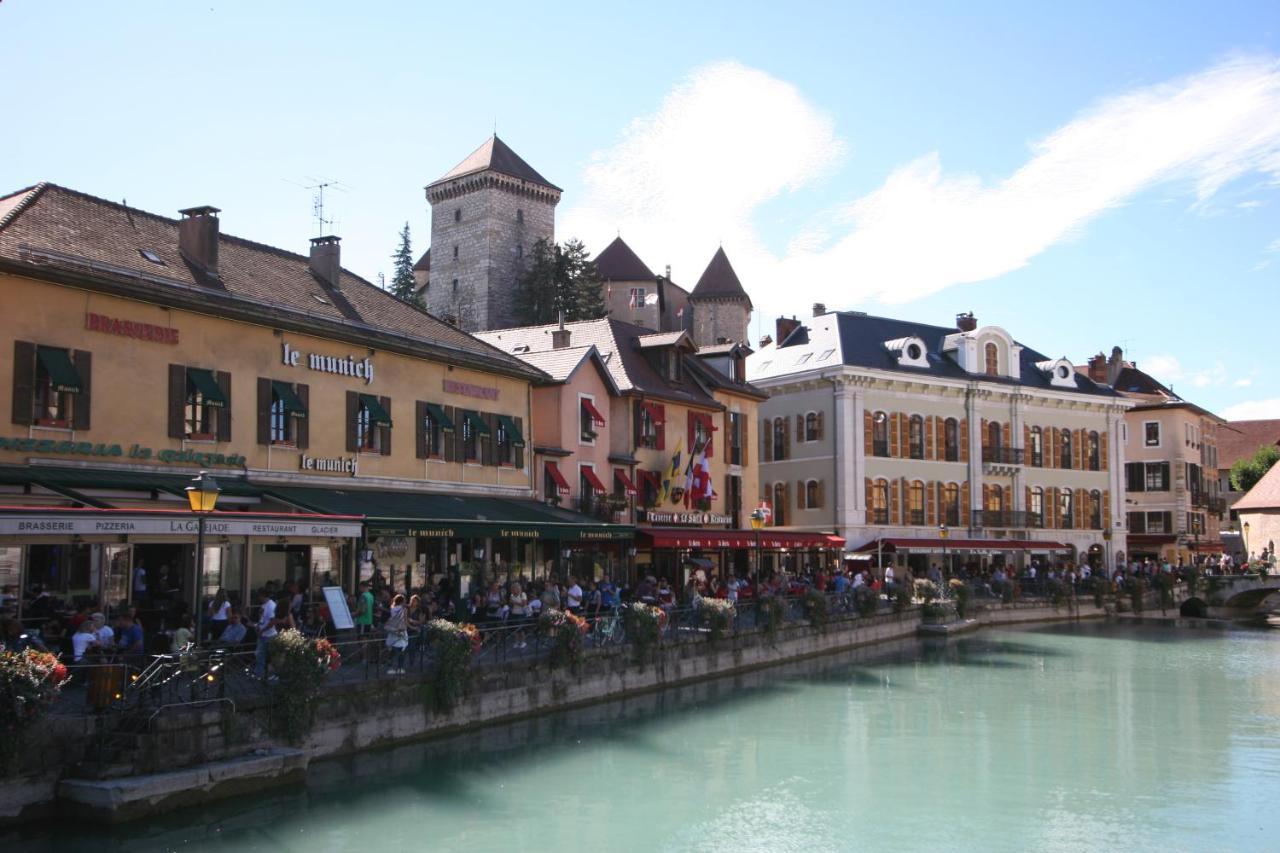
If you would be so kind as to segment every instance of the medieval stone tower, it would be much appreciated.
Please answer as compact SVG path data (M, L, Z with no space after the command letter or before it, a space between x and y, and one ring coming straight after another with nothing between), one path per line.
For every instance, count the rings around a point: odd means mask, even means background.
M526 259L539 239L554 241L554 212L562 191L551 184L495 135L441 178L426 187L426 196L431 206L431 240L429 254L429 273L425 287L426 307L433 314L470 332L509 327L516 323L511 309L515 285L525 268Z
M753 305L723 250L719 248L688 297L693 316L692 325L692 336L695 344L701 348L729 342L746 343L749 323Z

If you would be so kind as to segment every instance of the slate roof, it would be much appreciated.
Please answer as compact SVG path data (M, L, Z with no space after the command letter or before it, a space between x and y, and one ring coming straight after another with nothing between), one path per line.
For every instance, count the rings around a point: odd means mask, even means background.
M1127 364L1119 370L1114 386L1117 392L1129 394L1137 394L1176 399L1180 399L1173 391L1145 372L1131 365Z
M559 191L561 189L552 184L535 170L495 134L488 139L466 158L443 176L428 186L432 186L461 177L486 171L492 171Z
M595 361L606 384L616 396L618 389L606 363L594 345L586 345L514 354L520 359L544 372L557 382L566 382L585 361Z
M707 298L738 298L745 299L751 308L751 301L729 261L722 247L718 249L690 294L690 299Z
M430 249L428 248L413 266L413 271L430 271Z
M394 333L408 344L446 348L446 352L477 358L503 370L532 376L527 365L343 269L336 290L311 272L308 257L222 233L218 237L218 279L211 279L186 261L179 250L179 221L48 183L43 183L0 199L0 260L20 264L36 277L49 277L54 271L74 272L143 288L159 300L195 297L208 303L213 314L218 304L244 309L259 306L284 309L301 322L315 321L345 324L350 334ZM151 252L161 263L149 262L141 252Z
M654 281L657 277L619 236L614 239L594 260L600 280L625 282L632 281Z
M1252 456L1260 448L1267 445L1280 446L1280 419L1231 421L1219 427L1217 440L1219 467L1224 469L1229 468L1238 460Z
M985 382L1062 392L1070 390L1054 386L1036 364L1051 359L1021 343L1020 379L968 374L950 355L942 353L943 339L960 331L956 328L869 315L859 312L830 312L801 322L800 328L788 336L789 346L780 346L776 341L759 349L748 358L748 381L756 382L841 364L914 376L926 376L964 381L978 379ZM926 344L928 367L899 366L895 354L885 347L885 342L906 337L920 337ZM1083 375L1075 373L1075 392L1102 397L1117 397L1109 386L1096 384Z
M1272 466L1253 488L1231 506L1232 510L1241 511L1275 509L1280 508L1280 464Z

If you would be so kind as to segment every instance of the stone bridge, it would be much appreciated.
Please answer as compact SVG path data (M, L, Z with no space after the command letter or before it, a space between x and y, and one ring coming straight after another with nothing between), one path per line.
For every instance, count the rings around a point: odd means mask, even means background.
M1249 575L1216 575L1203 577L1196 595L1187 597L1181 604L1181 613L1186 616L1203 615L1226 618L1242 618L1265 613L1280 604L1280 600L1267 601L1274 595L1280 594L1280 575L1263 576Z

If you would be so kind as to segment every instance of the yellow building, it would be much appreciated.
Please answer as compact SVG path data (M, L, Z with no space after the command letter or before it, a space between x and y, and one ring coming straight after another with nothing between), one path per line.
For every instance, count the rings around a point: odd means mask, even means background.
M545 374L369 284L341 267L338 237L316 238L307 257L222 234L216 208L191 208L176 221L44 183L0 200L0 290L6 310L0 320L0 409L11 413L0 444L0 584L15 588L30 602L41 590L60 598L110 603L161 597L194 605L220 587L239 597L269 581L317 589L371 578L399 589L443 582L464 594L475 576L559 565L559 542L594 536L630 538L630 531L535 501L525 443L533 384ZM195 585L195 523L184 496L185 486L203 468L223 487L204 553L205 578Z

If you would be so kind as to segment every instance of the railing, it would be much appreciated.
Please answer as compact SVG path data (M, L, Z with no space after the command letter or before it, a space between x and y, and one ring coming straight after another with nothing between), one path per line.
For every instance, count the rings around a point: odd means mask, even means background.
M889 456L889 444L887 440L873 440L873 456L877 457L888 458Z
M576 509L581 513L603 521L612 523L618 521L618 515L625 513L625 504L615 508L608 498L598 497L580 497L575 504Z
M1023 465L1025 452L1023 448L1003 447L983 447L982 452L982 459L984 463L1013 465Z
M1024 511L973 510L972 515L972 526L976 528L1043 528L1042 514Z

